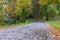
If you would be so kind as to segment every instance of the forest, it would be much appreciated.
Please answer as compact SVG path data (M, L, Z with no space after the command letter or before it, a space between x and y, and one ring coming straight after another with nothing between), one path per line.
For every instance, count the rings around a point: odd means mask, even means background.
M45 21L59 21L60 19L60 0L0 0L0 24L11 24L20 23L24 23L29 20L30 21L42 21L40 20Z
M60 0L0 0L0 40L60 40Z

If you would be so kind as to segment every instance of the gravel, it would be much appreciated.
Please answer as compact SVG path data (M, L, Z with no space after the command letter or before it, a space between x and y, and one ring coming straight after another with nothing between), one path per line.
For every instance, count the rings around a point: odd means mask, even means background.
M57 40L52 36L49 25L47 23L43 22L36 22L34 23L33 23L21 26L16 26L18 27L5 29L0 30L0 40Z

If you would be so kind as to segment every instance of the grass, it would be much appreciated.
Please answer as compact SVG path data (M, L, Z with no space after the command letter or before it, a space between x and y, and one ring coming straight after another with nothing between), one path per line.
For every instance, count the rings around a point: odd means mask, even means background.
M14 27L24 25L32 23L33 22L28 20L24 23L21 23L9 24L0 25L0 28L12 27Z
M29 24L33 22L34 21L30 21L28 19L25 23L21 23L11 24L0 25L0 28L10 27L14 27L22 25ZM60 25L59 22L55 21L48 21L49 25L50 24L55 28L60 29Z
M50 24L55 28L60 30L60 23L57 21L48 21L49 25Z

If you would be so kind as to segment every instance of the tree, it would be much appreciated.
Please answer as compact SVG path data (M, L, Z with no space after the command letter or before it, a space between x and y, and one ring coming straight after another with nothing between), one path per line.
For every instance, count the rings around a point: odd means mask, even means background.
M38 4L39 0L32 0L32 15L34 16L34 20L36 20L36 21L40 19L39 16L40 15L39 12L40 8L40 4L39 3Z
M51 13L51 14L48 12L48 8L50 5L54 6L56 12L57 12L56 7L59 2L59 0L47 0L43 1L45 0L40 0L40 2L39 2L42 7L44 6L44 7L43 11L44 9L46 13L45 12L46 16L46 19L47 21L50 20L51 15L57 14L58 13ZM53 10L54 10L54 9L53 8Z
M28 3L30 1L26 0L17 0L16 5L16 14L18 14L20 18L19 17L20 22L25 22L27 18L27 14L28 16L29 14L30 9Z
M0 24L3 24L3 15L2 12L3 6L0 2Z

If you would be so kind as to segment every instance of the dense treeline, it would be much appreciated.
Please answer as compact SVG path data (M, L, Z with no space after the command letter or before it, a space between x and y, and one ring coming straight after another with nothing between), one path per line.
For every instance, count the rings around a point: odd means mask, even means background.
M6 24L10 23L8 24L17 23L19 22L20 23L27 21L25 20L29 20L40 21L38 20L48 21L53 19L57 16L60 15L60 0L44 0L46 1L42 0L0 0L0 24L8 23Z

